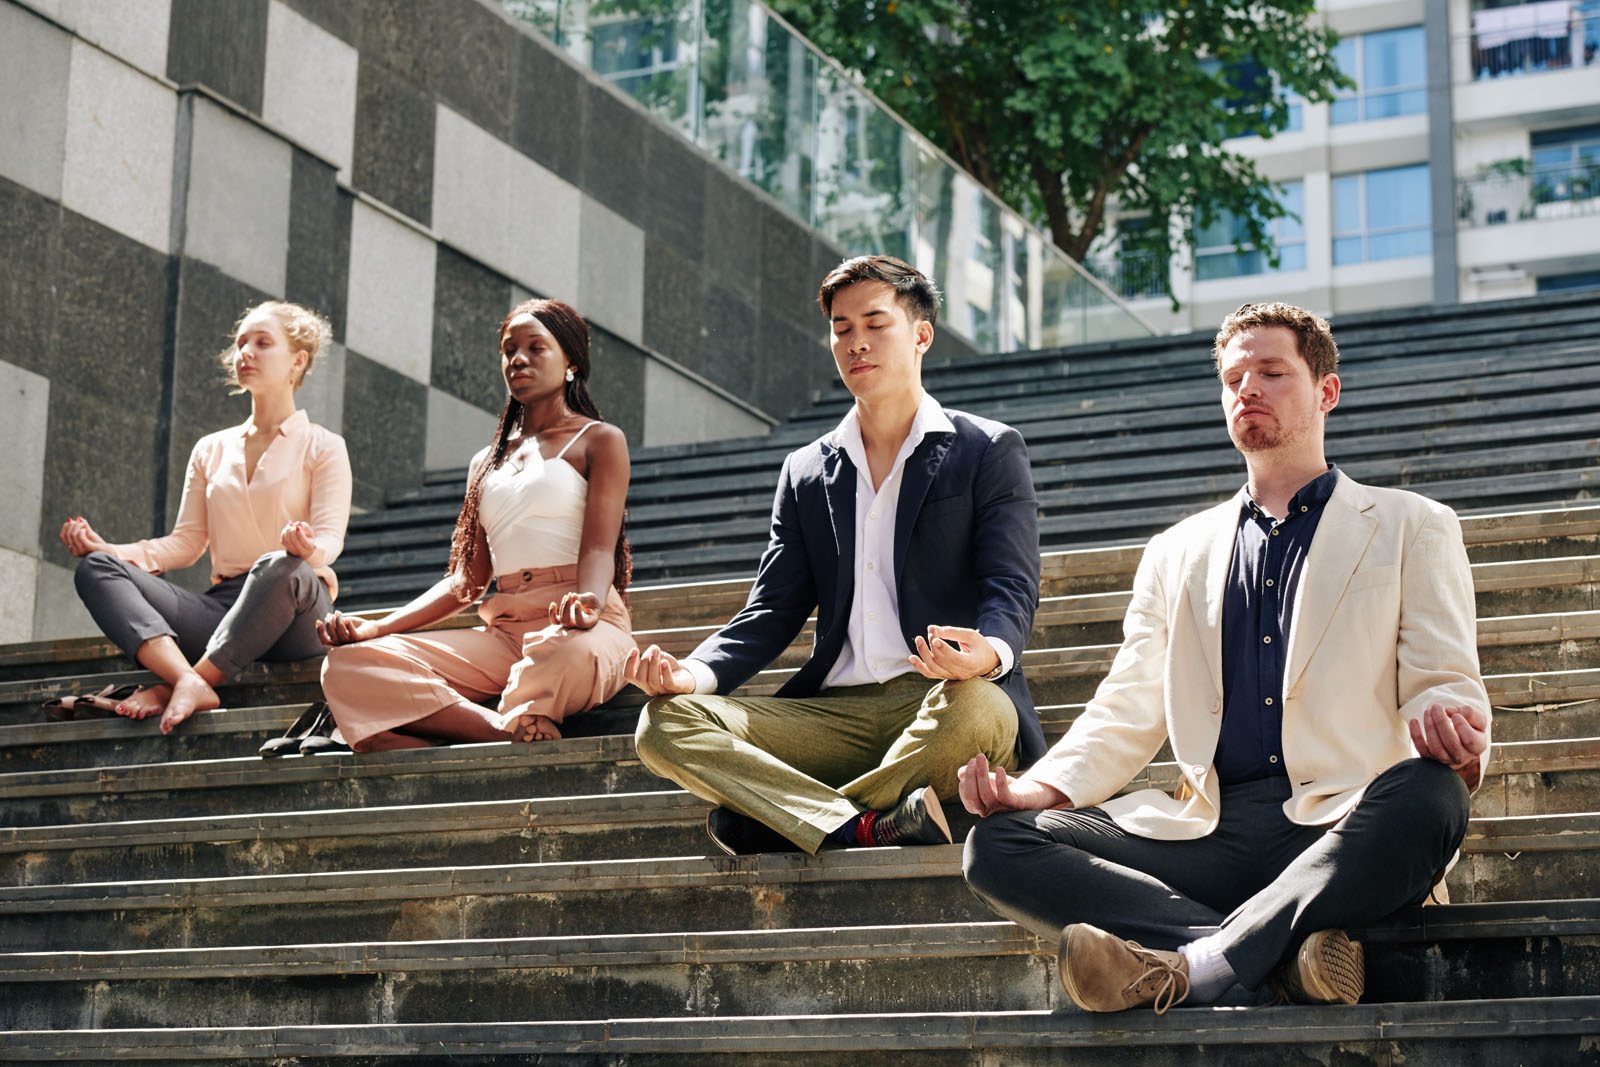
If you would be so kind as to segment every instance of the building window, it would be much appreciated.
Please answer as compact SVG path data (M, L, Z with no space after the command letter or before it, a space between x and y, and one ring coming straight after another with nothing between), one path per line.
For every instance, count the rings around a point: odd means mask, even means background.
M1272 271L1265 250L1246 246L1241 251L1238 246L1247 239L1247 219L1225 211L1196 233L1195 276L1197 281L1202 281L1267 273ZM1278 272L1304 270L1306 266L1305 230L1301 220L1303 213L1303 182L1296 181L1284 184L1280 203L1288 214L1270 222L1267 227L1279 254Z
M1339 176L1333 179L1333 260L1334 266L1431 254L1431 201L1428 165L1422 164Z
M1581 127L1535 132L1531 135L1533 194L1535 204L1588 200L1600 196L1600 124Z
M1426 110L1426 59L1423 27L1412 26L1344 38L1334 49L1334 55L1341 70L1355 80L1357 87L1353 93L1341 95L1331 106L1331 122L1335 125L1421 113Z
M1536 283L1538 292L1543 293L1569 291L1583 289L1600 289L1600 271L1583 272L1559 275L1538 276Z
M1287 107L1286 123L1281 132L1297 132L1303 130L1304 102L1298 97L1286 92L1279 86L1276 76L1251 58L1229 65L1225 70L1221 61L1211 58L1200 59L1201 69L1208 74L1222 77L1229 87L1217 105L1228 111L1247 115L1256 114L1265 122L1268 103L1275 98L1280 99Z

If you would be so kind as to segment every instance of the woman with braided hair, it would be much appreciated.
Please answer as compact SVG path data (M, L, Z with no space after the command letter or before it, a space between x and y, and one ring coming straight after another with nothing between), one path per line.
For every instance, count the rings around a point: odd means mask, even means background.
M586 386L590 371L588 325L576 311L560 301L540 299L518 304L500 325L501 368L510 394L492 444L473 459L445 576L428 591L379 621L332 613L317 626L329 650L322 674L323 693L343 741L357 752L422 747L438 743L548 740L560 737L559 723L612 697L624 684L623 665L634 644L623 594L630 576L630 554L622 528L630 461L623 432L602 420ZM497 591L478 606L482 627L416 632L459 611L484 591L492 577ZM479 702L499 696L498 711Z

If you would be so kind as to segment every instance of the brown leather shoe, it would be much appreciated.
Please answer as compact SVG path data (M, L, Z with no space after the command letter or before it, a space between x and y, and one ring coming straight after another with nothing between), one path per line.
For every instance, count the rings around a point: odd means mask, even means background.
M1294 956L1281 965L1274 977L1273 985L1291 1002L1306 1004L1356 1004L1364 989L1364 952L1360 943L1352 941L1343 930L1323 930L1310 935Z
M1064 927L1058 951L1058 973L1065 992L1075 1005L1087 1012L1110 1012L1151 1005L1159 1015L1185 1000L1190 990L1187 961L1180 953L1145 949L1136 942L1124 940L1088 924L1075 924Z

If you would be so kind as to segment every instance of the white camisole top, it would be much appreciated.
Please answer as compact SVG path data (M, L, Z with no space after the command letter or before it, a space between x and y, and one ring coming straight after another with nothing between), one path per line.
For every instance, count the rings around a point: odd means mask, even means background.
M541 457L537 439L530 437L516 445L501 466L488 473L481 486L478 515L486 537L495 576L524 570L577 564L579 558L588 486L587 482L563 456L596 421L582 426L552 459ZM487 448L474 462L487 454Z

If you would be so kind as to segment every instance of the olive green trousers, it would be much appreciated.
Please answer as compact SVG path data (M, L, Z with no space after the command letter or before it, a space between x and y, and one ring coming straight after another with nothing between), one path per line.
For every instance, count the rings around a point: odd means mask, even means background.
M830 833L864 810L889 810L911 791L932 785L942 799L956 797L958 769L981 752L994 764L1014 769L1018 718L1010 698L994 683L980 679L936 683L913 672L879 684L828 689L811 698L694 696L657 697L645 706L636 733L636 751L646 767L704 799L758 820L813 854Z

